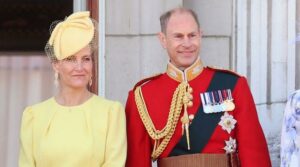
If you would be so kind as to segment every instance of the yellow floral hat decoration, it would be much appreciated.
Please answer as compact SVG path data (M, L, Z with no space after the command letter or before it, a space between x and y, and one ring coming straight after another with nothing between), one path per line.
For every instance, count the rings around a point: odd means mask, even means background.
M92 41L95 34L95 28L92 20L90 17L90 12L86 11L82 12L77 12L72 14L63 21L59 22L55 27L52 32L49 40L45 48L47 54L51 60L55 59L57 60L61 60L73 55L89 44Z

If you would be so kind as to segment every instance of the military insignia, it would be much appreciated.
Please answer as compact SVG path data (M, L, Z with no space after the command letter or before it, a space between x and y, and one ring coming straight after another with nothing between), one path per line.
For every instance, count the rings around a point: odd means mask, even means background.
M228 155L228 153L232 153L236 152L236 148L237 148L236 144L236 140L230 137L228 141L225 141L226 146L223 148L226 152Z
M233 102L232 94L230 89L225 89L227 90L219 90L201 93L200 92L200 96L203 106L204 112L207 113L212 113L228 111L232 111L235 109L235 105Z
M228 132L228 135L235 127L235 125L237 122L232 115L231 115L226 112L225 112L223 116L221 118L221 122L220 120L219 124L222 128L224 130Z

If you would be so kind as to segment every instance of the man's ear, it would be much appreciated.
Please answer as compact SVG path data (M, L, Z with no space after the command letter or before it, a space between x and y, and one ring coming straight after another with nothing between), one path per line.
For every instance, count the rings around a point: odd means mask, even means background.
M199 32L201 39L203 35L203 31L200 27L199 30Z
M166 41L166 37L164 33L163 32L159 32L157 35L163 48L167 49L166 48L167 42Z

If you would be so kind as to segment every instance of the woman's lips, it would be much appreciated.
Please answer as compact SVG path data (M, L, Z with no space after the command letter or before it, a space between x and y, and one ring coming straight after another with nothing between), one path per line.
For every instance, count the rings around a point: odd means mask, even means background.
M75 77L84 77L86 75L84 74L75 74L71 76Z

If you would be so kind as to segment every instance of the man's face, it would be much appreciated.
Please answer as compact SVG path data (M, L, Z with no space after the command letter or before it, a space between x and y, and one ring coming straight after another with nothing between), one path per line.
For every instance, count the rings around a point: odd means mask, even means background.
M201 43L201 33L199 28L196 22L191 14L186 12L180 13L175 11L171 16L167 24L166 33L159 33L159 37L162 45L167 51L170 59L170 62L178 68L185 69L194 63L198 57Z

